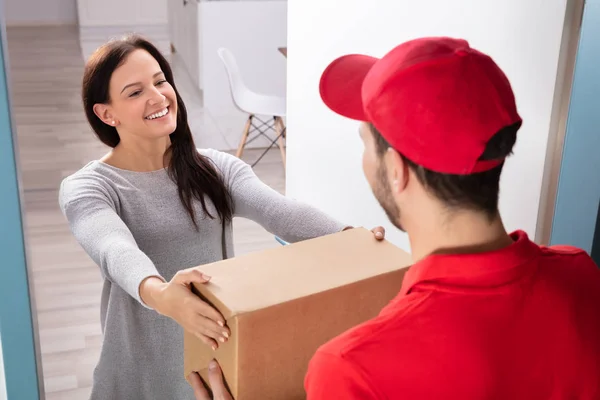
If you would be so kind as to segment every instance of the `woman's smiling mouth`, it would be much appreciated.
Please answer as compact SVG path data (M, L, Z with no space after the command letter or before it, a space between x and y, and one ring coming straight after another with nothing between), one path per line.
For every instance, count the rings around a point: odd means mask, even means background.
M146 120L153 120L160 119L164 117L169 114L169 108L168 106L162 110L145 117Z

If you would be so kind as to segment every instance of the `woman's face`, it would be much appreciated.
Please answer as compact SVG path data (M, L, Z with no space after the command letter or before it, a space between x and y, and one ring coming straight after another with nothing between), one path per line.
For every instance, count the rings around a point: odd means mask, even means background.
M164 138L175 131L177 124L177 103L175 91L165 77L157 61L145 50L137 49L130 54L122 65L115 69L110 79L109 88L110 103L106 104L97 104L93 107L95 112L105 123L116 127L122 140L125 136L134 136L138 138L149 139Z

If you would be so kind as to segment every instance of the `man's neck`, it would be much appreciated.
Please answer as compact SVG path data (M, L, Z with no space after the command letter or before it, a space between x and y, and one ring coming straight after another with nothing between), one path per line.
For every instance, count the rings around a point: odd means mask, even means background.
M451 215L433 216L427 220L414 223L414 226L406 227L411 246L412 258L416 262L432 254L471 254L497 250L509 246L513 242L504 227L499 214L491 219L483 214L471 212L459 212Z

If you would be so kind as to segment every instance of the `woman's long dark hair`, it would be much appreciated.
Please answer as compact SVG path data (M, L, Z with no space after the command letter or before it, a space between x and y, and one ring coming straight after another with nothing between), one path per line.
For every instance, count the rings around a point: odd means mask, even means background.
M206 207L205 195L214 205L221 221L231 221L233 214L233 204L231 195L221 176L209 159L201 155L197 150L188 124L186 107L175 86L172 71L168 62L156 47L142 37L135 35L129 35L121 39L111 41L100 48L91 56L85 67L82 92L83 102L87 118L95 133L102 142L112 148L116 147L120 141L116 128L106 124L94 114L93 106L98 103L109 103L109 81L115 69L124 63L128 55L137 49L143 49L155 58L166 78L173 88L177 99L177 126L174 132L170 134L171 145L166 156L171 155L168 171L171 178L177 185L180 199L197 229L198 226L192 203L194 199L200 201L204 212L211 218L215 218Z

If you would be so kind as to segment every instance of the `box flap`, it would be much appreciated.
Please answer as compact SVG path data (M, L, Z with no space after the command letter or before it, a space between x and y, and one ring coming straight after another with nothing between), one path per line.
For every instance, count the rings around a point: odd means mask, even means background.
M202 266L202 271L213 278L208 284L195 286L202 297L221 311L226 319L238 314L249 312L325 291L371 277L406 267L411 264L411 258L408 253L388 242L376 240L371 231L363 228L356 228L342 232L298 243L247 255Z

